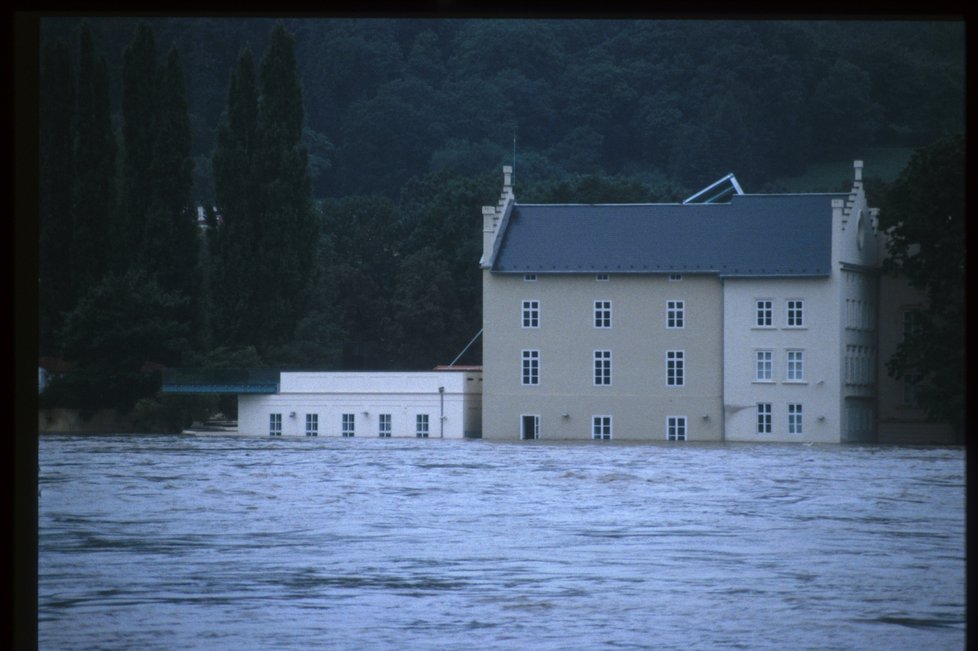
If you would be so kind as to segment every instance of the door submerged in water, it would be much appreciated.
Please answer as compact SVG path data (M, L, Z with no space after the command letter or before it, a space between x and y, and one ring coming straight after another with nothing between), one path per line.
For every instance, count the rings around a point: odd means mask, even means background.
M539 423L540 417L537 415L521 415L521 440L538 439L539 437Z

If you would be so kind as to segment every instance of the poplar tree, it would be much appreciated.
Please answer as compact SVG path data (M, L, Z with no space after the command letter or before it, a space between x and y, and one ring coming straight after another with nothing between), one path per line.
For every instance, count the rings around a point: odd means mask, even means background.
M69 310L74 302L71 287L72 212L73 162L74 157L72 120L74 115L75 89L69 48L60 42L45 46L41 63L40 83L39 186L40 247L39 254L39 298L40 352L54 354L57 349L56 334L63 320L63 314Z
M221 317L217 333L227 345L255 345L261 352L289 341L305 311L308 295L307 291L318 234L311 204L307 152L301 140L304 117L293 39L281 26L276 26L256 79L253 57L247 49L241 56L229 87L227 109L218 132L218 143L213 160L215 192L223 220L216 242L214 299Z
M139 24L133 37L124 54L122 112L125 149L123 165L122 227L132 263L141 251L141 243L145 230L145 218L152 193L152 169L156 136L156 117L158 98L158 67L154 33L149 25L144 22Z
M228 105L217 132L217 145L212 161L216 201L222 220L213 235L214 266L213 299L216 313L215 336L228 345L255 345L249 316L255 282L255 268L253 262L257 254L255 198L255 173L253 168L258 102L254 59L249 49L244 49L229 82Z
M170 50L158 87L153 133L154 139L148 179L149 194L142 235L140 264L148 273L155 275L163 289L183 291L191 299L196 295L197 237L196 216L191 197L193 166L190 123L185 96L184 78L178 52L175 48Z
M109 229L114 202L115 157L116 149L111 122L107 67L104 57L95 57L90 27L86 25L81 30L77 104L75 124L75 183L73 197L73 208L71 264L74 296L80 296L101 279L108 270L109 254Z
M316 244L317 230L312 210L306 148L301 142L304 114L293 39L279 24L273 30L270 44L262 63L260 74L261 92L257 118L255 167L258 182L257 241L260 253L256 260L258 273L255 312L259 337L267 344L279 344L290 339L307 300L306 289Z

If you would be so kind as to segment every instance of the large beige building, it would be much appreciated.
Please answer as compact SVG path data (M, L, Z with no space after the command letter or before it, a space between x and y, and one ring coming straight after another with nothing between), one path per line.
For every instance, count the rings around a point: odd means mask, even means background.
M483 437L497 439L541 438L546 439L728 440L826 442L874 440L876 404L876 324L879 248L875 210L867 207L861 180L862 162L855 161L853 186L849 193L744 195L732 175L681 204L601 205L528 205L515 202L509 168L504 168L504 186L498 206L483 207Z

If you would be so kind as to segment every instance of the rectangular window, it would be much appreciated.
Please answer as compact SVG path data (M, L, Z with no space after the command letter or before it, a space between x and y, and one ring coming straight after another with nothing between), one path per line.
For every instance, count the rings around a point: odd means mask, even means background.
M786 360L787 365L786 370L786 381L804 381L804 353L800 350L788 350Z
M524 274L523 279L524 281L529 282L533 282L537 280L537 275L535 274Z
M421 438L429 438L429 418L428 414L418 414L416 417L416 437Z
M609 281L609 275L607 274L597 274L595 279L600 282L607 281Z
M667 419L666 438L670 441L683 441L687 440L686 431L687 433L687 420L686 416L669 416Z
M770 434L772 431L772 405L769 403L757 403L757 434Z
M282 432L282 413L273 413L269 415L269 436L281 436Z
M919 373L909 373L903 376L903 405L909 407L917 407L919 404L919 398L920 382L923 376Z
M756 301L755 324L758 327L773 327L773 304L772 300L762 299Z
M804 323L803 314L803 300L794 299L786 301L786 327L803 327Z
M676 273L670 273L668 277L669 281L681 281L682 279L682 274Z
M611 328L611 301L594 301L594 328Z
M342 437L353 437L355 434L355 415L351 413L347 414L342 414Z
M802 421L802 405L795 403L788 403L788 434L803 434Z
M539 313L540 309L539 305L539 301L533 300L524 300L522 303L522 328L539 328Z
M755 381L773 381L773 352L769 350L760 350L755 352Z
M612 439L612 416L592 416L592 439Z
M318 414L306 414L306 418L305 431L306 436L318 436Z
M685 382L684 367L684 351L678 350L666 351L666 382L667 386L684 386Z
M903 340L905 341L909 340L912 336L917 335L921 332L921 326L919 318L915 310L905 310L903 313Z
M594 375L593 377L594 385L611 385L611 351L607 350L598 350L594 352L593 361Z
M667 328L672 329L679 329L684 328L684 301L680 300L671 300L667 302Z
M379 414L379 420L378 431L379 437L391 437L392 427L392 421L391 414Z
M539 350L522 350L522 385L539 385L539 377L540 355Z

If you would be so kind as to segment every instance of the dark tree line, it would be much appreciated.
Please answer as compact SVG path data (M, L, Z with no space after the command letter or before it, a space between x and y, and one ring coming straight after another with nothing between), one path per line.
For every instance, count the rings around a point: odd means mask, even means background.
M618 202L676 200L731 170L753 191L777 187L777 179L819 161L860 157L868 145L916 146L963 129L963 30L954 23L438 20L97 19L42 20L40 108L40 353L76 361L82 381L47 400L127 409L154 390L145 366L271 366L314 368L422 368L451 361L481 327L479 206L496 203L501 165L516 162L517 194L524 201ZM479 360L477 345L463 361Z

